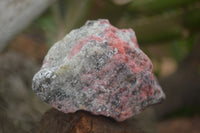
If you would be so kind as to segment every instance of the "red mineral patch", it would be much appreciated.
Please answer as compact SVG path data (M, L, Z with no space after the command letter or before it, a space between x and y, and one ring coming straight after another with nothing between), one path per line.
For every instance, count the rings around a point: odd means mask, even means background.
M68 56L68 59L70 59L75 55L80 52L81 48L85 45L90 41L94 40L99 42L103 40L103 39L97 36L92 35L80 41L76 44L75 45L70 52Z

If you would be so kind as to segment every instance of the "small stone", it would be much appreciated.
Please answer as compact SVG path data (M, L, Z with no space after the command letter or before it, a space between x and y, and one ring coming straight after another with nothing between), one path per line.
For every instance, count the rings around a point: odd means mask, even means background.
M45 58L41 70L34 75L32 87L35 93L43 100L59 110L66 113L75 112L79 110L83 110L88 111L96 115L103 115L108 117L112 117L118 121L122 121L140 113L144 108L150 105L161 102L166 97L152 72L153 67L150 60L139 48L134 31L131 29L119 29L111 25L108 20L101 19L96 21L87 21L85 25L78 29L73 30L60 41L53 45L53 46L49 51Z
M147 130L149 130L149 125L137 119L128 119L127 121L121 122L114 121L113 119L103 116L92 115L91 113L84 111L78 111L74 113L70 113L66 114L55 109L50 109L46 112L45 112L41 119L32 130L33 131L29 133L147 133ZM152 119L151 122L152 124Z

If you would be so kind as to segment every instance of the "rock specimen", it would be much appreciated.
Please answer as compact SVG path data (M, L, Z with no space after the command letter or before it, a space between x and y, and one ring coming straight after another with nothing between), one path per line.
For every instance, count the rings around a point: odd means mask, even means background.
M114 27L106 20L101 19L96 21L88 21L84 26L79 29L73 30L60 41L55 44L49 51L44 60L41 70L34 75L32 87L34 91L40 98L54 107L66 113L75 112L78 110L85 110L91 112L96 115L103 115L108 117L112 117L118 121L122 121L140 113L145 107L162 101L165 97L163 92L152 72L152 64L149 58L139 49L134 31L131 29L118 29Z

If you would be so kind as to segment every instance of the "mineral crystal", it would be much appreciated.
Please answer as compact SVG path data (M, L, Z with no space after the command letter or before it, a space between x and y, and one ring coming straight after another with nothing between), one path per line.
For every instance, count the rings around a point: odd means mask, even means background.
M41 69L34 77L32 87L35 93L43 100L64 113L75 112L78 110L85 110L97 115L103 115L108 117L112 117L118 121L122 121L140 113L144 108L150 105L161 102L166 97L152 72L152 64L150 60L139 48L134 31L131 29L119 29L111 25L108 20L101 19L96 21L87 21L85 25L78 29L73 30L60 41L53 45L44 59Z

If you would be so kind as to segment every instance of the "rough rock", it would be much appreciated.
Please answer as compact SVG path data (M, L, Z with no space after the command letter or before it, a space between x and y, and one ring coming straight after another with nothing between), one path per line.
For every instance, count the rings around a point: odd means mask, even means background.
M143 130L143 128L145 129L146 127L140 127L142 126L138 124L138 121L134 119L130 119L122 122L117 122L114 120L110 118L108 118L104 116L97 116L85 111L78 111L74 113L70 113L66 114L55 109L50 109L43 115L41 119L38 123L36 127L32 129L30 133L150 133Z
M79 29L73 30L60 41L55 44L49 51L44 60L40 71L36 73L33 79L32 87L34 91L41 99L50 104L55 108L66 113L75 112L78 110L85 110L97 115L103 115L108 117L112 117L118 121L122 121L140 113L144 108L150 105L161 102L166 97L152 72L153 67L150 60L139 48L134 31L131 29L119 29L111 25L108 20L101 19L96 21L87 21L85 25Z

